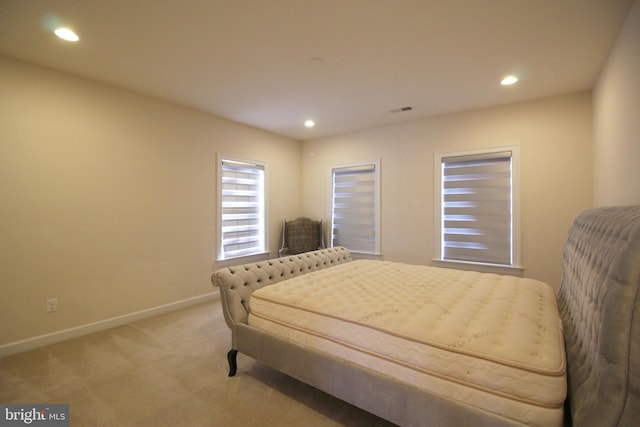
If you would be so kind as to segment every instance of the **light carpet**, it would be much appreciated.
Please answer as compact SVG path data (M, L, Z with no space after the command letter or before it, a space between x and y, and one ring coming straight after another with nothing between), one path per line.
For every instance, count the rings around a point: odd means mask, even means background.
M368 426L388 426L392 424L274 370L242 354L238 354L238 374L229 378L226 354L230 347L230 332L224 321L219 301L213 301L112 329L0 359L0 404L66 403L70 405L70 426Z

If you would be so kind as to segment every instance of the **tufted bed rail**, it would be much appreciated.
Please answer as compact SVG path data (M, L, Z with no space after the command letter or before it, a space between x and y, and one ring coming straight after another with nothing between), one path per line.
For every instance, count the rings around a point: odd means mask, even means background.
M630 207L596 208L584 212L576 218L570 230L563 257L563 277L558 299L564 330L568 363L569 403L572 421L574 426L625 426L638 425L640 419L640 206Z
M238 324L246 324L250 308L250 297L252 292L260 288L298 275L325 268L352 260L349 251L343 247L325 249L249 264L220 269L212 275L212 283L220 289L224 318L232 333L232 348L237 349L236 330Z

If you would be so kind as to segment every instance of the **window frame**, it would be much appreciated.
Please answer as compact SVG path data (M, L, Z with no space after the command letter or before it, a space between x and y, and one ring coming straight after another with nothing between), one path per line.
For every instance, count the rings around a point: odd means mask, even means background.
M267 203L268 199L267 191L268 185L268 165L266 162L226 155L218 153L217 160L217 218L216 237L217 251L216 260L219 262L231 261L249 257L253 257L268 254L268 249L269 245L268 238L268 207ZM263 173L261 194L262 198L261 208L262 212L261 218L262 224L261 236L262 243L261 247L256 250L232 256L227 256L224 251L223 242L223 170L224 162L249 165L249 166L262 169Z
M440 266L512 274L520 274L523 268L521 262L521 220L520 199L521 195L520 184L520 147L515 145L475 149L460 151L434 152L434 253L433 260L435 264ZM467 261L444 258L443 237L443 165L443 159L450 157L475 156L485 156L498 155L507 151L511 151L511 264L486 263L475 261Z
M381 204L380 200L381 176L381 159L376 160L352 162L333 164L329 166L328 173L328 217L330 218L329 241L330 246L334 247L334 236L333 232L334 228L333 204L334 200L334 172L339 169L359 169L364 167L373 166L374 172L374 222L375 235L373 245L373 249L370 251L359 249L354 249L348 248L352 254L357 254L375 256L381 256L381 241L380 210Z

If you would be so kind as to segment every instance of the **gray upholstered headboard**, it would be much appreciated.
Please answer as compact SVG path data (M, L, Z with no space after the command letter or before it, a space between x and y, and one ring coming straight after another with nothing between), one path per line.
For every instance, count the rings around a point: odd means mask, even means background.
M578 216L572 225L564 251L562 284L558 296L567 350L570 409L574 426L592 426L639 425L640 417L640 206L591 209Z

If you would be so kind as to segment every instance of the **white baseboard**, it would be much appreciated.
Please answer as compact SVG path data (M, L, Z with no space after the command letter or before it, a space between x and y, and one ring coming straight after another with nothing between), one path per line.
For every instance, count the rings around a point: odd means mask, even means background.
M178 310L184 308L220 298L219 292L215 291L208 294L190 298L159 306L83 325L55 332L5 344L0 346L0 358L74 338L127 324L147 318L156 316Z

